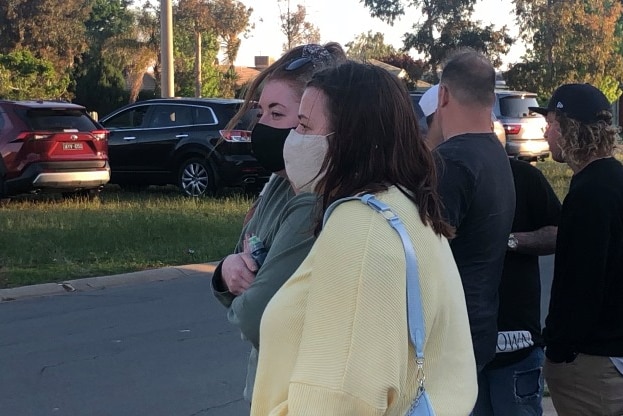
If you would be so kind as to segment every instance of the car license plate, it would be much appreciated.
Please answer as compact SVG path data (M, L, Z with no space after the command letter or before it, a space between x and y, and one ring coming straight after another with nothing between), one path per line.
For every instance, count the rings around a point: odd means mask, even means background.
M63 143L63 150L82 150L83 148L83 143Z

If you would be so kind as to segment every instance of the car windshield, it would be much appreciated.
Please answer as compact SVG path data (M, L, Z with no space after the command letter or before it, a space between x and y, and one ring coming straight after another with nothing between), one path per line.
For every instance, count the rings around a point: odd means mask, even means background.
M538 107L539 105L535 96L527 96L517 95L515 96L509 96L503 97L499 100L500 110L500 114L505 117L521 118L522 117L538 116L538 114L530 111L528 107Z

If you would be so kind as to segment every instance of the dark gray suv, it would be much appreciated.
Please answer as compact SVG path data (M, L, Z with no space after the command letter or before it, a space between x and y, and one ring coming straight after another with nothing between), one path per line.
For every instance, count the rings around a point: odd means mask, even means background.
M546 159L549 155L549 147L544 135L547 120L541 115L531 111L527 107L538 107L537 95L533 93L520 91L496 90L496 99L493 110L495 115L503 125L506 135L506 151L509 156L531 161Z

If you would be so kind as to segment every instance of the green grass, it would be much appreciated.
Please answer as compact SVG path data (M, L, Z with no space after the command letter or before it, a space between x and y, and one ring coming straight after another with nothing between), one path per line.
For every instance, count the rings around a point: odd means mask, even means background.
M154 188L147 192L135 194L119 191L117 187L106 187L100 198L93 201L81 200L65 200L43 196L17 198L0 205L0 288L17 286L128 272L163 267L218 260L232 251L240 232L242 220L252 201L249 197L234 195L213 198L191 199L183 197L173 188ZM535 164L545 174L561 201L567 193L572 172L566 165L549 160Z
M231 252L240 232L242 220L252 201L247 197L235 195L217 198L192 199L183 197L175 191L160 190L136 194L106 189L97 200L63 200L59 198L39 197L17 198L0 206L0 288L120 273L176 265L214 261Z
M544 160L546 161L536 163L536 167L540 169L548 180L559 199L562 202L568 191L570 180L573 173L571 169L565 164L556 162L551 159Z

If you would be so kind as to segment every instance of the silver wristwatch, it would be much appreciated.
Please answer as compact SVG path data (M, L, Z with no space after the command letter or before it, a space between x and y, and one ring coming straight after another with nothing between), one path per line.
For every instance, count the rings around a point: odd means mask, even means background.
M518 245L518 240L512 232L509 236L507 245L508 249L513 250L517 249Z

